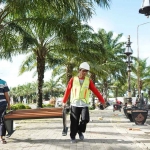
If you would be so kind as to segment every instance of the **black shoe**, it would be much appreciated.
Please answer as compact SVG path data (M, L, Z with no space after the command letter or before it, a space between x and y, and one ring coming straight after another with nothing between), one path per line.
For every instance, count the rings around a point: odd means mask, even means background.
M75 138L71 138L71 143L76 143L76 139Z
M80 140L84 140L84 134L83 136L82 132L78 132Z

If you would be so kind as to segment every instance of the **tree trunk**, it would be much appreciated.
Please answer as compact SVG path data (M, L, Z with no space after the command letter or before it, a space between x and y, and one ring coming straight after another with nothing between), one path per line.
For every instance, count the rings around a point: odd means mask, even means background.
M133 97L136 97L136 89L134 87L133 92Z
M23 96L20 96L20 101L22 104L23 100Z
M143 87L143 82L144 81L140 80L140 94L141 96L141 91Z
M43 108L42 107L42 98L43 94L42 90L44 79L45 64L45 57L41 57L37 56L37 65L38 79L38 94L37 107Z
M104 86L103 91L103 96L106 102L107 100L107 95L108 87L107 80L103 80L105 81L102 83L104 83L103 88ZM116 94L117 94L117 93L116 92Z
M66 84L68 84L68 83L72 77L74 65L69 63L66 65ZM68 106L70 106L70 95L67 102Z
M73 70L74 66L73 64L69 64L69 62L66 66L66 83L67 85L69 81L72 77Z
M150 101L150 89L148 89L148 98Z

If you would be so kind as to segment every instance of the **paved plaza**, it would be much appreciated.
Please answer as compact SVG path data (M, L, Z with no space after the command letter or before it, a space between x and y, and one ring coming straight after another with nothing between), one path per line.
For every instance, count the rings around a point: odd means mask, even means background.
M144 125L139 126L134 123L129 121L125 116L123 112L115 111L114 113L112 110L112 105L104 110L94 110L90 111L90 121L87 126L87 130L85 134L84 133L85 138L83 141L79 140L78 134L76 137L77 141L78 142L74 144L70 143L70 138L69 134L71 129L69 128L67 136L62 136L62 118L46 119L20 120L14 122L16 127L14 132L7 140L8 144L1 144L0 150L133 150L131 149L138 150L146 150L150 149L150 134L149 115L147 121ZM67 120L68 128L69 126L69 114Z

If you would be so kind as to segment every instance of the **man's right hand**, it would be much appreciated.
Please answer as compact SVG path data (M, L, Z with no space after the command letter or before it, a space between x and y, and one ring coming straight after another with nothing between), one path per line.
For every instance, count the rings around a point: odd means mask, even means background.
M66 107L66 103L62 103L62 107L65 108Z

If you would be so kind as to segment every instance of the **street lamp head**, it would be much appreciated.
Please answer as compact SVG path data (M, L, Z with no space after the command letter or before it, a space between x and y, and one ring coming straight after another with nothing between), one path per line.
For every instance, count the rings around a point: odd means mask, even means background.
M144 14L146 15L144 16L149 16L150 14L150 0L143 0L142 6L139 10L139 13Z
M127 71L127 72L131 72L131 66L128 66Z
M131 47L126 47L126 49L124 53L125 54L128 56L131 56L129 55L133 54L133 49L132 51Z
M127 64L132 64L133 62L131 57L127 57L126 61L124 62Z
M129 55L133 54L133 50L131 48L130 36L129 35L128 40L126 43L126 48L124 54L126 54L127 56L131 56Z

